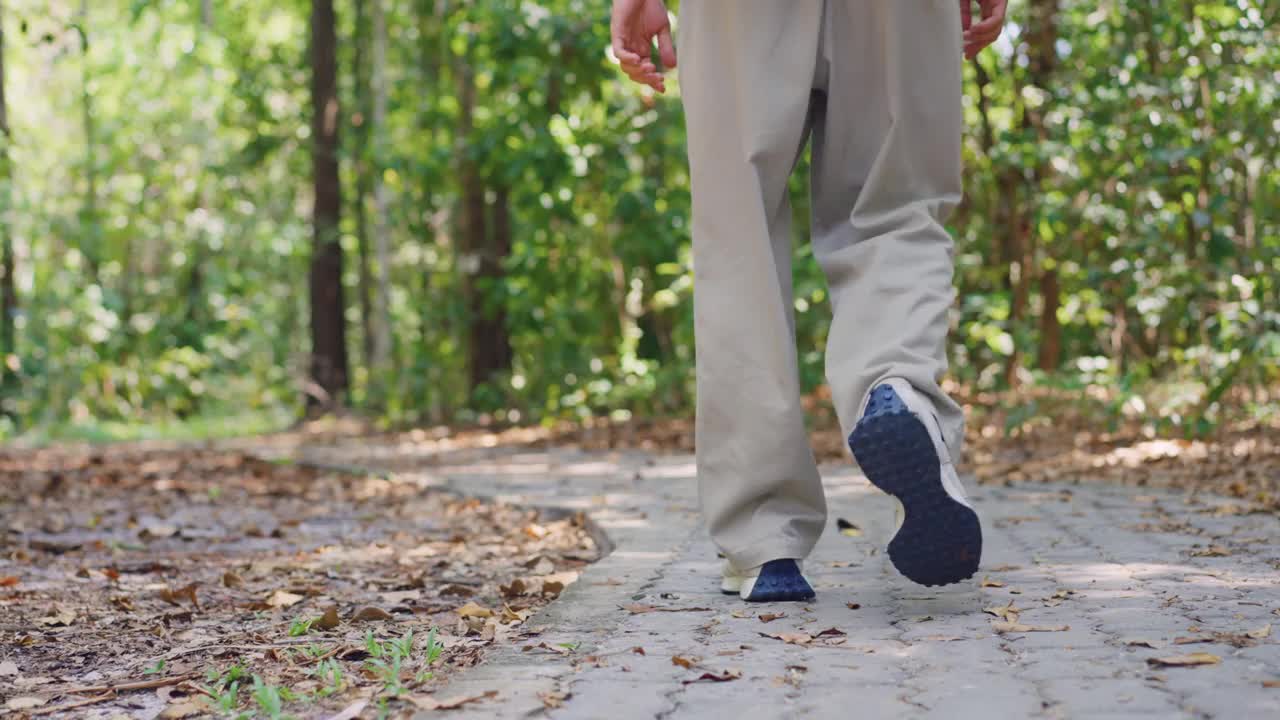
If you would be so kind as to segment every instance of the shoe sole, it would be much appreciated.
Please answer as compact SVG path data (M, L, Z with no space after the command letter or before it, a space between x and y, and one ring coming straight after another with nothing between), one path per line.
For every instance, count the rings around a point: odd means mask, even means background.
M974 511L948 494L942 483L940 462L928 430L890 387L885 394L877 388L866 413L850 435L849 445L859 465L869 481L902 502L905 517L902 525L888 546L889 557L900 573L914 582L926 586L937 586L957 583L972 577L977 571L981 555L982 537L979 519Z
M749 602L775 602L812 600L816 597L816 593L800 571L798 566L794 560L782 559L770 561L764 565L749 595L743 599ZM736 582L738 589L730 589L730 585L735 584L726 580L721 587L721 593L728 595L740 595L741 579Z

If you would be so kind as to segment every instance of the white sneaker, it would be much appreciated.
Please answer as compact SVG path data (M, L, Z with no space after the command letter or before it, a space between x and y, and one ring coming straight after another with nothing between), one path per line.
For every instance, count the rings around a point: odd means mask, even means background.
M979 520L968 500L942 436L932 405L904 380L892 378L876 386L869 395L862 417L849 438L849 445L868 480L898 500L897 532L889 546L889 558L904 576L923 585L946 585L966 579L976 573L981 555L982 538Z

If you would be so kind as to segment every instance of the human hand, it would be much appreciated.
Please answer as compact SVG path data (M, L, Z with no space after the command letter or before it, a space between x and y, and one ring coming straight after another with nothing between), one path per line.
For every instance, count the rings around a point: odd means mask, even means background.
M612 48L620 63L622 70L635 82L649 86L660 93L665 92L665 82L661 73L650 59L655 38L664 69L674 68L677 63L676 52L673 44L669 19L663 0L614 0L611 21Z
M1001 34L1007 11L1007 0L978 0L982 19L975 24L973 20L973 0L960 0L962 19L964 56L968 59L974 59L981 50L992 44Z

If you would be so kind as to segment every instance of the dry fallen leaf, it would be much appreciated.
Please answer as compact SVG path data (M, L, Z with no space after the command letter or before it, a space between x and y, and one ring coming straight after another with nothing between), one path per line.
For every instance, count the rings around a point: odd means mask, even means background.
M242 587L244 583L243 579L236 573L229 571L223 574L222 579L222 583L225 587L233 589Z
M492 617L494 614L492 610L479 605L474 602L469 602L455 611L459 616L465 618L472 617L485 618Z
M357 610L352 617L352 621L380 621L393 620L394 618L390 613L380 608L373 606L366 606Z
M329 716L324 720L356 720L371 701L367 698L362 698L352 703L342 710L334 715Z
M1020 614L1020 610L1014 607L1014 605L1011 601L1007 606L995 606L983 608L984 612L999 618L1004 621L1011 623L1016 623Z
M19 584L20 580L17 576L0 576L0 587L12 587Z
M846 605L847 609L856 610L861 608L861 604L854 602L847 602Z
M705 672L696 679L682 681L683 686L684 685L707 681L714 682L724 682L738 679L742 677L741 670L731 669L719 674L709 672Z
M786 613L765 613L758 616L759 620L763 623L767 623L787 617Z
M459 696L443 700L439 700L429 695L411 695L407 698L415 705L425 710L440 710L455 709L461 706L497 696L499 692L495 690L473 696Z
M770 633L760 632L759 635L763 637L780 640L788 644L803 645L807 645L813 640L813 636L806 633L791 633L787 632L779 633Z
M688 658L674 654L671 659L673 665L679 666L688 669L692 669L696 664L697 658Z
M1280 688L1280 679L1275 679L1273 680L1267 680L1262 682L1262 686L1265 688Z
M499 590L503 597L507 599L512 599L526 593L526 585L522 579L518 578L512 580L509 584L503 585L499 585Z
M1227 557L1232 555L1232 551L1224 546L1218 545L1211 545L1208 547L1191 551L1190 555L1193 557Z
M544 581L542 587L542 594L551 597L558 597L565 587L564 583L556 581Z
M69 609L61 608L56 610L53 614L43 617L37 619L36 622L41 625L53 627L56 626L69 626L73 624L77 617L75 612Z
M295 594L282 590L277 590L269 596L265 602L269 607L284 608L292 606L300 602L305 599L303 596Z
M992 622L992 628L995 632L1000 633L1050 632L1061 632L1070 630L1070 626L1066 625L1056 626L1039 626L1027 625L1015 622Z
M639 655L644 656L646 655L644 648L640 646L636 646L631 649L631 653Z
M9 699L6 703L6 709L17 711L27 710L33 708L41 706L47 703L47 699L34 696L17 696Z
M209 709L208 705L201 703L186 701L168 706L159 716L162 720L178 720L200 714L207 713Z
M1246 632L1245 635L1254 639L1264 639L1270 636L1272 632L1272 625L1269 623L1262 627Z
M642 614L654 612L706 612L711 611L711 608L703 607L660 607L636 603L619 607L633 614Z
M165 587L159 593L162 600L176 606L181 606L181 600L185 599L192 604L195 608L199 609L200 605L196 594L196 590L199 583L194 582L175 590Z
M1165 643L1141 638L1133 638L1124 641L1127 646L1138 647L1145 647L1153 649L1159 649L1164 647Z
M1199 652L1186 655L1147 658L1147 663L1152 666L1163 667L1176 667L1210 665L1220 664L1221 657L1208 653Z
M563 692L545 692L537 694L546 709L557 709L562 707L565 701L571 697L571 693Z
M325 608L321 617L314 620L312 626L320 629L329 630L336 628L341 622L336 605L330 605Z
M997 580L993 580L988 576L984 576L984 577L980 584L981 587L989 587L1000 588L1005 587L1005 583Z

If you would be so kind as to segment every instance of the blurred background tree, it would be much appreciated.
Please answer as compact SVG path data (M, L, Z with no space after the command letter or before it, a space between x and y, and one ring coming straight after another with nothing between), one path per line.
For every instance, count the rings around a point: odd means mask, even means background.
M0 23L0 437L66 430L113 433L174 421L209 432L266 430L311 412L347 407L392 423L498 422L688 414L693 393L689 200L678 94L654 98L627 84L608 60L607 0L3 0ZM1264 0L1014 1L1009 28L997 47L966 67L967 195L953 223L958 259L953 375L968 394L1038 386L1093 399L1116 414L1138 413L1171 430L1199 434L1232 417L1275 417L1280 360L1280 69L1279 6ZM796 176L798 332L804 387L820 391L827 313L826 288L808 253L804 172Z

